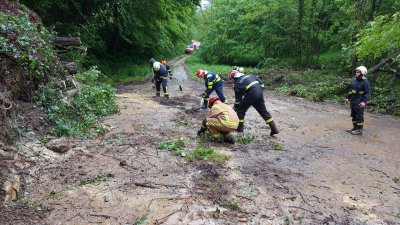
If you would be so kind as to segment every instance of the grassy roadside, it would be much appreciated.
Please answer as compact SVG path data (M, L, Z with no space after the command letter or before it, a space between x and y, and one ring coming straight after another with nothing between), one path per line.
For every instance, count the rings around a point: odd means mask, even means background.
M266 83L267 87L285 95L296 96L317 102L326 101L334 101L342 103L350 89L350 84L354 78L343 72L333 69L322 69L314 70L310 69L304 70L296 70L289 68L273 67L269 69L263 68L257 68L245 67L245 73L258 75ZM372 94L369 104L370 109L378 112L396 115L400 115L400 80L393 75L385 73L367 76L371 84ZM196 77L195 72L199 69L204 69L218 73L221 77L225 78L228 73L233 67L229 65L204 64L198 54L195 53L188 57L186 61L191 76Z

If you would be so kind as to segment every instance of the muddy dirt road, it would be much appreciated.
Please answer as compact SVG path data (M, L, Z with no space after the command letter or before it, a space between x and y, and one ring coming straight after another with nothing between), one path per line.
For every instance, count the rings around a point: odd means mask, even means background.
M383 115L367 113L364 136L353 136L344 131L352 124L348 109L341 105L313 103L299 98L275 95L267 90L265 94L267 107L273 116L281 132L277 137L269 137L269 129L254 109L250 109L246 117L245 133L253 135L255 139L248 144L238 144L234 145L205 143L209 147L231 157L226 163L220 164L210 161L196 160L189 162L169 151L156 149L158 143L177 140L182 137L190 150L202 143L195 135L207 111L190 109L199 105L200 95L204 90L203 83L189 78L186 73L184 59L173 63L174 80L169 83L171 100L153 98L154 93L150 83L125 85L118 88L117 100L122 113L104 119L104 124L110 130L105 136L94 140L74 140L69 151L62 155L54 153L34 142L24 144L20 147L35 163L24 163L20 168L29 168L29 176L24 175L25 191L30 206L38 211L34 222L3 217L3 223L84 224L400 224L400 118ZM227 83L224 88L229 101L233 101L233 91ZM183 84L183 92L179 91L178 83Z

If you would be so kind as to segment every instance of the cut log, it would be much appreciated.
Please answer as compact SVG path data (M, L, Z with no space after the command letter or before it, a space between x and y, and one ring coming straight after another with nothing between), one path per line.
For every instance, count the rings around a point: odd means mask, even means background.
M77 47L81 46L81 41L79 37L54 37L53 40L54 45L57 46L65 46L63 47L70 46L77 46Z
M78 72L77 63L73 62L62 62L63 68L65 70L70 74L77 74Z

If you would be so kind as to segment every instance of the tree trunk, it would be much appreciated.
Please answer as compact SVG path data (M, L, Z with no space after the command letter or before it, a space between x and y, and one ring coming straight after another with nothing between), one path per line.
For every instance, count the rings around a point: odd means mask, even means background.
M355 11L356 11L355 15L358 16L354 19L357 21L357 25L353 32L352 39L352 45L354 46L357 41L357 35L362 28L364 23L365 10L366 0L360 0L358 4L356 2L355 7ZM352 61L352 76L356 75L354 70L357 66L358 62L358 58L356 54L354 54Z
M54 45L57 47L77 46L77 47L81 46L81 41L79 37L54 37L53 40Z
M298 35L297 39L298 57L298 63L301 67L302 61L302 31L304 15L304 0L299 0L298 3L298 26L297 31Z

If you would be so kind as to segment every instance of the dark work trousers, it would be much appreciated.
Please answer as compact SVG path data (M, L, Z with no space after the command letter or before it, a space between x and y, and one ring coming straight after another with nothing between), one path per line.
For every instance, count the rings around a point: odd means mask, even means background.
M364 124L364 108L362 108L357 104L352 104L351 107L351 114L353 125L356 126L356 125L362 127Z
M160 95L160 90L161 84L163 89L164 95L164 96L168 96L169 95L167 85L168 81L166 76L165 78L163 77L157 77L156 80L155 85L156 87L157 95Z
M211 89L208 89L204 92L208 95L204 96L206 97L204 98L208 100L209 96L212 92L214 89L217 95L217 96L222 100L220 101L225 103L226 99L223 93L223 86L222 82L217 82L213 87L211 90L212 91L208 91Z
M240 103L237 108L237 114L239 118L239 121L244 121L244 118L246 113L250 106L253 106L265 121L267 123L268 123L272 122L272 118L271 114L267 111L264 100L262 92L258 93L249 92L244 95L244 97Z

